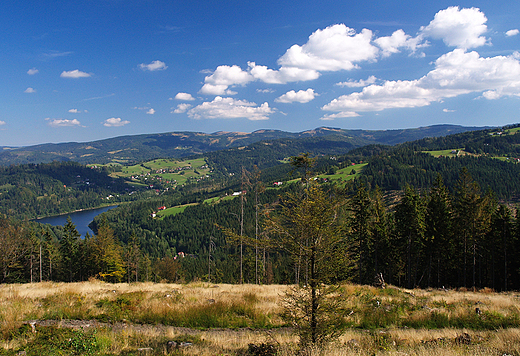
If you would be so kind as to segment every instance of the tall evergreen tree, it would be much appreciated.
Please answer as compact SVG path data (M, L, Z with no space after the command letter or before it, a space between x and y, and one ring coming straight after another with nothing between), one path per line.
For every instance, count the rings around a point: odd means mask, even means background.
M60 256L61 254L60 269L61 279L70 282L74 281L78 273L78 254L80 242L79 239L81 236L77 230L69 215L63 229L63 235L60 241Z
M452 213L450 193L444 184L441 175L439 174L429 192L428 201L426 208L425 227L425 241L427 254L428 274L427 286L441 287L448 282L446 278L453 266L450 266L451 261L454 254L454 247L452 243Z
M406 252L406 284L408 288L412 288L418 285L418 273L423 271L420 263L422 259L422 255L424 244L425 220L425 206L424 201L417 191L407 184L400 201L397 205L395 211L396 229L401 241L401 245Z

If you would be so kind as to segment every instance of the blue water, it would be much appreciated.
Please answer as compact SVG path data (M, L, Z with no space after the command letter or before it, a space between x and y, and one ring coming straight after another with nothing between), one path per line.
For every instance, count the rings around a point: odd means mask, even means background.
M109 206L111 207L106 207L88 210L80 211L62 215L44 218L36 220L34 221L44 224L49 224L53 226L64 226L66 223L68 217L70 217L72 221L76 226L77 231L81 234L82 238L86 236L87 232L92 236L94 233L88 226L93 220L95 216L114 208L118 206Z

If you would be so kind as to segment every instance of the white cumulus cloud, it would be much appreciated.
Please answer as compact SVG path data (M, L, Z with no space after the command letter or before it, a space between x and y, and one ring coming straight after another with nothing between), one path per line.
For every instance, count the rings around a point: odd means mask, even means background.
M486 16L477 8L461 8L454 6L438 12L428 26L420 28L422 35L428 36L437 39L442 39L446 45L467 49L479 47L486 44L487 38L481 35L487 32L487 27L485 24L487 20Z
M155 60L148 64L141 63L138 67L144 71L154 71L165 70L168 68L164 62L157 60Z
M377 80L378 79L374 76L370 76L367 80L361 80L357 81L349 80L350 81L336 83L337 86L354 88L357 87L364 87L368 85L374 84Z
M290 103L294 102L305 103L312 101L315 97L316 95L313 89L309 88L309 89L296 92L292 90L286 93L275 99L275 102L286 103Z
M414 54L418 48L422 48L428 45L423 42L422 36L419 36L414 38L407 34L401 29L399 29L390 36L381 37L374 40L375 43L381 48L383 57L387 57L395 53L399 53L401 48L409 49Z
M28 75L34 75L38 73L39 71L38 69L34 68L30 69L27 72Z
M506 32L506 36L509 37L514 36L519 34L520 32L518 29L513 29L511 30L510 30Z
M205 77L205 83L200 92L201 94L210 95L233 95L237 93L227 89L231 86L240 85L244 85L254 80L253 76L236 65L231 66L221 65L210 75Z
M127 120L123 120L120 118L109 118L108 120L107 118L103 124L103 125L107 127L120 127L126 125L130 123L131 122Z
M156 111L152 108L151 108L145 113L151 115L155 114Z
M178 92L180 93L177 93L174 99L176 100L187 101L194 101L195 99L191 94L182 92Z
M37 91L31 87L29 87L23 92L26 93L34 93Z
M6 125L6 122L5 121L1 121L0 119L0 126Z
M48 125L54 127L66 127L81 126L81 124L79 120L75 119L71 120L67 119L57 119L45 118L47 119L44 119L48 121Z
M327 71L350 70L355 68L357 62L367 61L376 59L378 52L378 48L371 43L373 35L371 30L364 29L359 33L343 24L337 24L328 27L322 30L318 29L310 36L308 42L301 46L293 44L277 62L283 67L292 67L302 69L309 69L319 71Z
M192 107L192 105L191 104L183 103L182 104L178 104L176 110L175 108L173 112L172 110L172 113L181 114L179 113L184 113Z
M60 77L65 78L82 78L91 77L91 74L77 70L73 70L71 71L63 71L60 76Z
M188 111L188 116L193 119L217 119L240 118L245 118L249 120L268 120L270 114L274 113L274 110L270 108L267 102L263 103L259 107L256 103L243 100L237 100L233 98L225 98L218 96L211 102L205 102L193 108Z
M342 96L333 100L322 108L323 110L341 112L378 111L390 108L405 108L426 106L433 102L460 95L476 92L483 92L483 96L488 99L495 99L499 97L511 95L520 96L520 61L514 55L483 58L476 52L466 52L461 49L457 49L440 57L435 63L435 68L426 75L418 80L404 81L387 81L381 85L372 85L365 87L362 91Z

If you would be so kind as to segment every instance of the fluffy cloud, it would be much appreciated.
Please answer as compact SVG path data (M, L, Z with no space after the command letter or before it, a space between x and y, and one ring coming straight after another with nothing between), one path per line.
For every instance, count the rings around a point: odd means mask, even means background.
M151 108L145 113L151 115L155 114L156 111L152 108Z
M183 104L179 104L177 107L172 113L181 114L179 113L184 113L192 107L192 105L191 104L181 103Z
M327 27L323 30L319 29L310 36L308 42L302 46L294 45L286 51L286 52L277 62L283 67L290 67L302 69L309 69L319 71L327 71L350 70L356 67L355 63L365 61L377 59L378 49L371 43L373 35L371 30L364 29L359 33L343 24L338 24Z
M328 71L351 70L358 67L356 63L375 60L380 50L371 43L373 35L371 30L364 29L359 33L343 24L336 24L323 29L319 29L309 36L309 40L302 46L296 44L289 48L283 56L279 58L278 63L281 67L277 70L270 69L266 66L258 65L254 62L248 62L249 72L253 78L271 84L283 84L291 82L315 80L320 77L320 72Z
M510 30L506 32L506 36L509 37L514 36L519 34L520 32L518 29L513 29L511 30Z
M34 93L37 91L31 87L29 87L23 92L26 93Z
M256 80L271 84L283 84L291 82L315 80L320 77L320 72L325 71L351 70L358 67L356 63L375 60L380 50L371 43L373 35L371 30L364 29L359 33L343 24L336 24L323 29L319 29L309 36L309 40L302 46L296 44L289 48L283 56L279 58L278 63L281 67L277 70L271 69L266 66L258 65L254 62L248 62L248 70L244 70L237 65L229 66L219 66L213 74L206 76L204 85L200 91L201 94L212 95L230 95L228 87L238 85L244 85Z
M354 88L357 87L364 87L368 85L373 84L376 82L377 78L375 76L371 76L366 80L362 80L356 81L350 80L346 82L342 82L336 83L337 86Z
M34 68L30 69L27 72L28 75L34 75L38 73L39 71L38 69Z
M319 78L320 74L317 70L311 69L304 69L293 67L283 67L278 70L274 70L270 69L266 66L256 65L256 62L248 62L249 71L255 80L259 80L266 83L273 84L284 84L289 82L304 81L314 80Z
M235 95L238 93L236 92L228 89L228 85L218 85L208 84L208 83L203 85L203 86L199 92L200 94L209 95L219 96L222 95Z
M275 102L286 103L290 103L294 102L305 103L312 101L315 98L316 94L315 94L313 89L310 88L305 91L303 90L296 92L292 90L275 99Z
M123 126L130 123L131 122L127 120L123 120L120 118L110 118L106 120L105 121L103 124L104 126L109 127L118 127Z
M71 109L67 111L70 113L78 113L80 112L76 109Z
M79 120L75 119L71 120L65 119L57 119L45 118L47 119L44 119L48 121L48 125L54 127L64 127L81 126L81 124Z
M174 99L176 100L187 101L194 101L195 99L191 94L182 92L178 92L180 93L177 93Z
M323 110L340 112L373 111L378 111L390 108L405 108L426 106L435 101L440 101L444 99L474 92L484 92L483 96L488 99L495 99L502 96L509 95L520 96L520 62L515 55L483 58L476 52L466 52L461 49L457 49L440 57L435 63L435 69L420 79L411 81L388 81L381 85L372 85L365 87L362 91L339 97L323 107Z
M149 64L145 64L143 63L139 65L139 68L143 70L144 71L154 71L165 70L168 68L164 62L158 60L154 60L156 61L153 61Z
M6 124L6 122L5 121L1 121L0 119L0 126L2 126Z
M91 77L91 74L77 70L73 70L71 71L63 71L60 76L60 77L65 78L80 78Z
M217 96L212 102L205 102L195 107L188 111L188 116L193 119L216 119L239 118L245 118L249 120L267 120L274 110L270 108L267 102L259 106L255 103L242 100L237 100L233 98L224 98Z
M375 43L380 47L382 51L381 55L384 57L387 57L393 54L400 52L399 48L404 48L410 50L413 54L419 47L420 49L428 45L422 42L422 37L420 36L413 38L400 29L394 32L391 36L381 37L374 40Z
M232 95L237 93L228 90L228 86L240 85L244 85L254 80L253 76L246 71L242 70L239 66L235 65L231 66L224 65L217 67L214 73L205 77L205 83L200 92L201 94L210 95Z
M487 19L483 13L477 8L467 8L459 9L459 7L450 7L438 12L428 26L420 28L422 35L438 39L442 39L446 45L466 49L475 48L486 44L487 40L482 34L488 31L486 25Z

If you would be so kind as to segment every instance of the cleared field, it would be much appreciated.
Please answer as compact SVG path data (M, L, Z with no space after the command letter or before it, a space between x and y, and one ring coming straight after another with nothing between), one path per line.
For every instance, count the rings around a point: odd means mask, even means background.
M424 151L422 152L427 153L435 157L441 157L439 156L450 157L456 157L461 154L465 154L463 150L462 152L462 149L448 149L446 150L428 151Z
M359 176L361 170L369 163L358 164L349 166L338 170L333 175L322 174L317 177L324 179L333 180L344 182L354 179Z
M196 203L190 203L192 204L188 204L177 206L171 207L161 211L157 212L157 218L162 219L168 216L174 216L180 213L184 212L185 209L189 206L196 205Z

